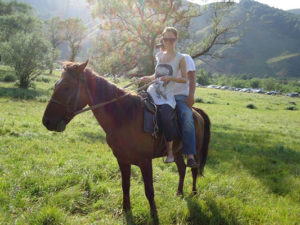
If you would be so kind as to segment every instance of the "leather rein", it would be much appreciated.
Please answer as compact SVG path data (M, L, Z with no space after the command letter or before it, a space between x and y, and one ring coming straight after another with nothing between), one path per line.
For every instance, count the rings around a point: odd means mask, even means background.
M81 113L97 108L102 107L109 104L119 100L129 95L130 94L129 92L119 97L114 98L110 100L93 105L80 110L75 110L77 109L80 96L81 85L84 85L86 89L90 102L93 103L93 99L90 91L88 87L87 81L85 76L80 76L77 89L75 93L76 97L75 103L72 110L71 108L70 101L71 101L74 95L74 94L69 96L66 103L62 103L61 101L57 100L52 97L49 101L49 103L55 103L63 106L67 108L67 113L73 115L71 116L75 116ZM156 81L153 81L139 88L137 91L139 91L143 89L147 86L155 82ZM124 88L126 88L134 84L135 84L140 81L138 80L135 81L125 86Z

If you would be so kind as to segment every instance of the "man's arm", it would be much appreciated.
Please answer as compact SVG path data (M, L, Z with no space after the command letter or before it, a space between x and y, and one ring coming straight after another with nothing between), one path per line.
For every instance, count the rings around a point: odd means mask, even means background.
M194 97L196 84L195 77L195 71L189 71L187 75L188 75L189 85L189 94L187 98L186 97L186 101L189 107L192 107L194 103Z

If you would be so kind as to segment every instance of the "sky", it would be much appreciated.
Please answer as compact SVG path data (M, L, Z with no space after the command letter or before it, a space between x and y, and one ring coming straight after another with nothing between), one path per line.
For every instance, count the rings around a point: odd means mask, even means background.
M269 6L277 8L284 10L295 9L300 9L300 1L298 0L255 0L258 2L269 5ZM213 2L216 2L216 0L190 0L188 1L200 4L205 4ZM239 2L239 0L234 0L235 2Z

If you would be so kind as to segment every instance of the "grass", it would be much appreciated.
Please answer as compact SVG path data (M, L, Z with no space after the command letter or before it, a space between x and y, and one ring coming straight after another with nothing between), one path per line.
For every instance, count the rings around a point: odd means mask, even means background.
M183 198L176 196L178 180L176 165L165 165L161 159L154 159L154 180L155 196L161 224L299 224L300 206L300 129L300 112L285 109L291 98L284 96L273 96L197 88L195 97L203 99L203 103L195 103L208 113L212 122L212 135L209 155L205 169L205 177L198 180L197 187L198 193L195 197L191 193L192 183L191 172L187 170ZM122 213L122 200L121 177L117 162L105 141L105 134L91 113L87 112L74 118L63 133L48 132L43 126L41 120L54 84L58 77L58 73L53 76L44 75L36 84L36 88L21 92L11 83L0 83L0 224L122 224L126 220ZM132 224L151 224L149 206L145 196L142 178L139 169L133 165L132 170L131 184ZM250 104L255 104L256 110L250 110L244 106ZM300 103L300 98L293 98L297 108ZM120 87L126 81L121 81Z

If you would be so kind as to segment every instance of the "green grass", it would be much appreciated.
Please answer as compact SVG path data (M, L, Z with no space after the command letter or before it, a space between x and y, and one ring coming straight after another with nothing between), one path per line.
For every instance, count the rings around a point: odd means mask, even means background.
M183 198L176 196L178 180L176 165L165 165L161 159L154 159L154 180L155 196L161 224L299 224L300 208L300 110L285 110L292 98L281 96L273 96L197 88L196 97L203 99L202 103L195 103L209 114L212 124L212 134L209 155L205 169L205 177L198 180L197 187L198 193L195 197L191 193L192 184L191 171L187 170ZM27 91L21 91L11 83L0 83L0 224L122 224L125 220L122 213L122 200L121 177L117 162L105 141L105 134L91 113L87 112L74 118L63 133L48 132L43 126L41 120L54 83L58 78L58 73L53 76L44 75L42 79L35 83L36 87ZM151 224L149 206L145 196L142 178L139 169L133 165L131 183L132 224ZM300 99L293 98L297 108L300 104ZM255 105L255 109L246 108L250 104ZM121 81L120 86L126 81Z

